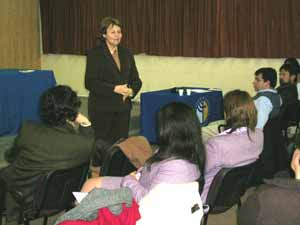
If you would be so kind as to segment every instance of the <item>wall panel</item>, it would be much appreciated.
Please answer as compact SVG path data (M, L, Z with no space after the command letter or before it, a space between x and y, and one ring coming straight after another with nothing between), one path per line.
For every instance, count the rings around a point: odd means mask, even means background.
M40 43L39 18L39 0L0 0L0 49L1 47L0 56L0 68L29 68L37 69L41 67L40 56L41 58Z

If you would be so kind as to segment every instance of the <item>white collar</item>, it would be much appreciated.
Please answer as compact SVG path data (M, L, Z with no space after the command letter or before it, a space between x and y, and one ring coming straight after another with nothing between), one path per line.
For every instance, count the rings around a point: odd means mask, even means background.
M241 127L239 128L238 128L234 131L230 134L235 133L241 133L246 132L248 128L246 127ZM218 136L227 135L228 135L231 130L231 128L228 129L224 131L219 134L218 135Z
M268 92L278 93L277 92L277 90L273 89L264 89L257 91L257 93Z

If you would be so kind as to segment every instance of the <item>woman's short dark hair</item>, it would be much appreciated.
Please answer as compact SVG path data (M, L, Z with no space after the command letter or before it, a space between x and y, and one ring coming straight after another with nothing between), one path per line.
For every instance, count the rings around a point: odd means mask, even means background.
M119 27L122 28L122 26L119 20L115 18L111 17L106 17L102 19L100 25L100 40L103 41L106 39L102 36L107 33L107 28L112 25L113 27L114 25Z
M66 124L66 120L74 121L76 119L81 103L76 93L70 87L63 85L59 85L49 89L43 93L40 99L40 115L42 122L48 125L53 126L62 126Z
M158 129L159 151L152 157L147 161L147 165L151 165L152 163L157 162L168 159L184 159L198 165L201 173L202 179L204 174L205 157L205 153L204 146L202 140L200 121L199 120L194 109L187 105L183 103L177 102L173 102L175 103L170 103L162 107L159 112L157 117L158 119Z
M246 91L242 91L237 89L229 92L224 96L224 110L226 118L226 123L227 127L231 128L231 132L241 127L246 127L250 129L252 131L254 131L257 123L257 111L253 100L250 95Z

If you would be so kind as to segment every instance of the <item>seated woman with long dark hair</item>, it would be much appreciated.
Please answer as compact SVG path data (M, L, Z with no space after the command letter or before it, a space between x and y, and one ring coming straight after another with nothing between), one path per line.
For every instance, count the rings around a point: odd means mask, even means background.
M239 90L234 90L227 93L224 97L224 108L226 124L227 129L218 135L208 140L206 147L206 151L205 180L205 184L204 189L201 195L202 201L206 203L206 198L211 184L215 176L221 168L228 167L235 167L249 164L257 160L263 148L263 130L256 128L257 118L257 112L253 100L247 92Z
M94 187L112 189L123 187L131 188L134 199L138 202L153 188L158 184L163 183L175 184L182 183L187 183L195 181L199 179L199 177L203 177L205 158L205 153L201 136L201 130L198 119L194 110L190 107L182 103L171 103L162 107L158 114L158 125L159 149L151 158L147 160L146 164L136 172L124 177L101 177L89 179L84 185L81 192L90 192Z
M28 205L32 204L35 187L37 181L41 174L49 172L53 170L66 169L74 167L89 161L93 143L93 136L90 122L86 117L79 113L79 108L81 103L77 95L70 87L61 85L47 90L40 98L40 112L41 122L26 121L22 126L20 131L16 139L14 147L11 152L7 155L7 159L11 164L0 171L0 179L4 180L8 188L13 188L21 191L26 198L26 202ZM18 214L17 206L8 193L7 196L6 206L8 221L13 221Z

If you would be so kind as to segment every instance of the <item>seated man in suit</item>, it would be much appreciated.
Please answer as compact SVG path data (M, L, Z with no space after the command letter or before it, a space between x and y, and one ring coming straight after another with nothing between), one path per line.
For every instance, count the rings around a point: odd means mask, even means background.
M281 105L284 107L289 104L293 104L297 102L298 98L298 94L296 85L295 84L296 77L297 73L296 68L289 64L284 64L280 67L279 72L280 70L280 85L277 89L277 90L280 95L282 99L283 104Z
M300 66L298 60L295 58L287 58L284 62L284 64L290 64L294 69L296 76L297 77L293 77L293 75L290 80L291 80L291 83L296 85L297 86L298 96L298 100L300 100Z
M281 103L281 99L275 88L277 81L277 74L274 68L259 68L255 73L255 78L253 82L254 89L258 93L253 97L257 112L258 117L257 119L257 123L256 127L262 129L263 129L269 118L273 118L279 115L280 107Z
M78 112L81 103L77 95L70 87L64 86L58 86L49 89L41 96L40 103L40 112L41 122L35 122L27 121L23 124L17 137L12 151L7 154L7 159L11 164L0 171L0 177L5 183L8 189L13 188L23 193L29 206L33 200L35 185L40 175L55 170L72 168L81 164L89 161L93 143L93 138L90 121L84 116ZM18 205L14 201L11 196L7 193L6 198L6 203L7 217L9 222L14 221L16 217Z
M280 68L280 85L277 89L282 99L283 104L282 105L280 110L281 120L280 125L282 130L285 130L289 125L291 120L292 121L297 121L298 115L298 109L299 105L298 100L298 93L296 84L296 80L297 68L290 64L283 64Z

